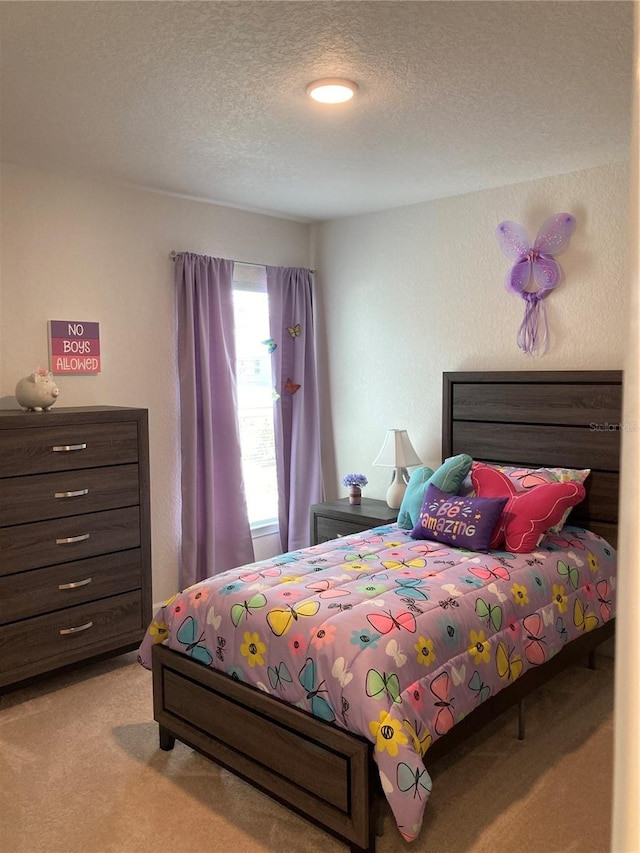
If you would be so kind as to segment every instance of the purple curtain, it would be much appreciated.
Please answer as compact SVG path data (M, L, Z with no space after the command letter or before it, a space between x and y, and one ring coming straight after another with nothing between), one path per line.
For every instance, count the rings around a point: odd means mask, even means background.
M319 411L316 374L311 272L306 269L267 266L267 288L269 301L270 333L277 345L273 354L274 382L281 399L276 402L274 419L279 506L279 528L282 551L288 551L308 546L310 542L309 506L322 500Z
M233 300L233 261L184 253L177 256L175 268L178 322L178 360L180 396L182 481L182 529L180 587L184 588L217 573L254 561L254 555L244 491L237 410Z

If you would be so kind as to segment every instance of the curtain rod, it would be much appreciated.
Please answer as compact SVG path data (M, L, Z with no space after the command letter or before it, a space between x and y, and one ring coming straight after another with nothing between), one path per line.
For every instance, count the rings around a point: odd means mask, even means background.
M259 264L252 262L247 262L238 260L234 260L234 263L236 263L254 267L265 267L265 264ZM180 253L173 249L169 254L170 260L175 261L177 257ZM311 269L308 271L312 274L315 274L317 270Z

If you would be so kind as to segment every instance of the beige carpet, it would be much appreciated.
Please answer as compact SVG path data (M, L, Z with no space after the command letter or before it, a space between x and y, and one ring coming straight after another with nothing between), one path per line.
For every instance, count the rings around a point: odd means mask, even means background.
M225 851L240 853L341 853L348 848L182 745L165 754L157 747L157 728L152 719L151 676L128 655L43 680L0 698L0 850L4 853L215 853ZM516 853L562 853L572 851L603 853L609 850L612 764L613 659L599 656L596 672L577 667L568 670L527 701L527 740L516 740L516 712L511 710L472 739L453 757L447 757L430 768L435 783L419 840L409 845L400 838L389 812L384 817L384 835L377 840L376 853L424 852L435 853Z

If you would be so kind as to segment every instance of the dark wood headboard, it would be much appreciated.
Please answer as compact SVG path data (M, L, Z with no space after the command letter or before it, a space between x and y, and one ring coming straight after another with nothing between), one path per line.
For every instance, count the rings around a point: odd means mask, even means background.
M592 469L585 485L587 492L585 500L572 511L570 521L594 531L616 546L617 535L621 413L622 409L622 371L518 371L514 372L459 372L443 374L443 458L466 452L475 459L488 462L503 462L532 467L553 466Z

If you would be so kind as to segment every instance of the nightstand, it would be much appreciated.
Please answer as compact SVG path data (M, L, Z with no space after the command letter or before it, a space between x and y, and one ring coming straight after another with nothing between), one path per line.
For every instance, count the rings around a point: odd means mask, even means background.
M398 511L389 507L385 501L367 498L363 497L360 505L351 505L348 498L312 505L310 509L311 543L313 545L344 536L350 536L380 525L392 523L397 520Z

